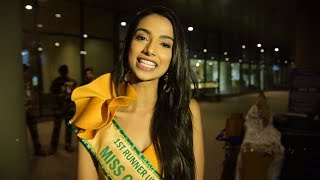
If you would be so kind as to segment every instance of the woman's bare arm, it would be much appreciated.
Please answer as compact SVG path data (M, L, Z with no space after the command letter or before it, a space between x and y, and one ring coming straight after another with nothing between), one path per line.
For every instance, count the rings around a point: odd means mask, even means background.
M196 176L196 180L203 180L204 178L204 154L203 135L202 130L201 115L200 108L196 100L192 99L190 103L190 107L193 117L193 140L194 152L195 162Z
M77 174L77 180L98 180L98 175L94 159L85 147L81 142L78 142L78 155Z

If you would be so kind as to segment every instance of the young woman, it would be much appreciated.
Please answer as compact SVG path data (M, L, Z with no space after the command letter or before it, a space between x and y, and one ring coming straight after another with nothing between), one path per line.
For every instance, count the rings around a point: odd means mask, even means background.
M186 53L186 45L183 28L173 11L164 7L153 7L139 12L129 27L121 60L117 63L113 72L99 77L89 84L78 88L73 92L72 98L76 105L76 113L70 123L80 138L78 160L78 179L91 180L101 177L105 179L181 179L185 180L192 179L203 180L204 158L201 119L199 105L192 97L191 86L193 82L193 74Z

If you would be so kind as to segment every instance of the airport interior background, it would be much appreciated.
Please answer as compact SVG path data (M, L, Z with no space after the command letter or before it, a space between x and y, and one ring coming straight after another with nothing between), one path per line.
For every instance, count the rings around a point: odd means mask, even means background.
M234 94L260 89L276 89L287 88L288 80L288 74L294 65L295 20L294 16L296 3L289 1L265 1L261 3L253 0L237 1L218 0L214 1L137 1L105 1L101 0L87 1L57 0L53 1L47 0L29 1L35 4L32 10L23 9L22 28L23 37L22 52L23 63L30 65L35 73L35 83L38 83L43 93L48 93L50 84L54 77L58 75L57 69L62 64L67 64L70 68L70 76L81 82L81 71L86 67L93 67L97 76L110 71L121 50L127 28L131 17L140 9L147 6L161 4L172 8L176 11L183 22L188 40L188 56L199 81L199 87L205 89L205 93Z
M1 30L1 47L3 51L5 64L1 73L1 82L17 82L13 79L8 79L9 73L16 70L18 66L10 65L9 59L19 59L19 65L24 64L29 67L32 73L32 86L37 90L37 115L41 127L47 128L47 131L39 130L48 136L51 132L51 125L42 123L51 123L53 115L50 92L50 86L54 78L58 76L58 68L65 63L69 68L69 75L80 84L83 79L83 70L88 67L93 68L96 77L111 71L116 60L120 58L124 37L131 19L140 9L154 5L163 5L173 9L178 15L184 25L188 44L188 58L197 76L199 91L197 97L204 111L211 115L204 115L208 121L216 115L211 113L210 107L215 107L219 103L230 102L226 99L237 97L246 102L244 97L251 99L251 95L263 90L270 96L281 98L281 102L275 99L271 102L280 107L276 111L283 113L287 111L302 114L319 114L316 104L320 103L320 72L319 49L320 31L318 22L320 17L315 5L316 1L288 0L153 0L20 0L6 3L1 7L1 23L7 25L6 30ZM206 160L206 179L217 179L223 171L223 156L214 160L219 167L216 172L210 170L210 162ZM220 126L224 126L226 117L235 112L247 113L241 106L241 102L237 100L235 106L232 110L222 110ZM4 100L1 105L5 111L15 114L13 110L17 104L8 103L12 99ZM209 129L204 130L204 134L213 136L219 132L220 128ZM320 169L316 164L319 160L319 154L316 161L310 164L310 173ZM12 55L5 49L11 47L19 50L19 57ZM14 143L10 142L8 146L18 142L28 142L28 138L14 138ZM23 113L18 114L16 118L6 114L5 119L23 119ZM314 130L311 139L320 138L319 131ZM41 160L33 160L33 166L36 161L48 164L44 156ZM24 89L12 83L10 89ZM7 127L16 127L15 123L5 122ZM11 132L21 135L21 128ZM205 137L205 142L214 141L211 137ZM8 99L16 91L6 92L1 94L9 93ZM222 144L215 143L216 148L222 149ZM206 154L214 158L208 147ZM17 159L29 159L24 156L16 156ZM29 171L34 180L38 176ZM75 162L75 156L70 156L70 161ZM294 84L294 78L299 79L299 83ZM215 126L214 122L204 124ZM309 179L320 177L310 175ZM314 126L319 128L319 120ZM21 167L27 162L21 161ZM20 76L22 72L13 77ZM11 152L22 153L15 150ZM308 123L307 128L312 127ZM300 98L299 103L295 101Z

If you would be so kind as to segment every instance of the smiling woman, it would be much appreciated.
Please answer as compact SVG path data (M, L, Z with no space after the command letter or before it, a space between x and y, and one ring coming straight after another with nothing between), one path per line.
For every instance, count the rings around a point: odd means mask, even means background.
M199 180L203 179L204 157L201 119L199 105L194 99L190 84L195 84L195 79L186 54L186 43L183 28L173 11L164 7L152 7L139 12L133 20L129 27L126 38L122 58L117 62L113 72L99 77L91 83L74 90L72 98L76 105L76 113L70 122L71 126L80 138L78 158L78 179L97 179L101 177L105 179L170 179Z

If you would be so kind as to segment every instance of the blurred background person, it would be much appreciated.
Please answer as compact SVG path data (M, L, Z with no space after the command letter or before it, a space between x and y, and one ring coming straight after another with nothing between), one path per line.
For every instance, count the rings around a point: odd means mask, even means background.
M244 125L245 127L245 132L243 142L241 145L241 152L238 156L238 162L236 170L236 180L238 180L242 178L247 179L241 175L242 169L246 169L244 166L251 163L243 161L243 156L247 153L254 153L259 155L255 159L256 165L264 168L265 175L260 174L252 172L250 176L254 174L260 177L258 179L273 180L279 180L283 162L284 157L285 149L281 142L281 134L273 125L273 114L267 102L267 99L263 91L260 91L257 102L250 108L246 116ZM251 169L250 171L257 171L258 167L256 170Z
M93 73L93 68L89 67L87 67L84 71L84 78L82 84L81 82L81 86L89 83L93 80L95 79L94 72Z
M35 116L36 112L36 96L35 91L32 85L32 77L31 75L29 66L23 64L24 87L25 93L25 105L26 119L26 123L30 132L31 137L34 149L34 154L38 156L44 156L47 154L46 153L42 148L39 138L39 136L37 124L37 120Z
M51 85L50 90L53 96L55 96L56 109L55 110L55 117L53 130L51 140L51 147L49 153L53 154L57 151L59 143L60 132L61 126L61 121L65 122L71 119L74 113L74 105L71 99L71 94L77 85L77 83L74 79L69 77L68 72L69 74L68 65L61 65L58 70L60 76L56 77L53 81ZM73 152L74 150L71 144L72 136L72 129L65 127L65 150L69 152Z

